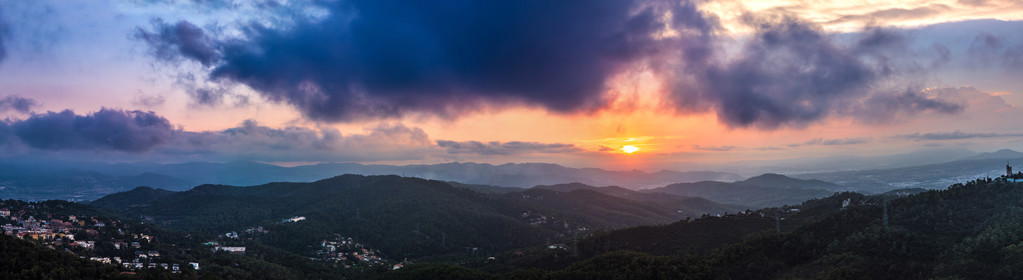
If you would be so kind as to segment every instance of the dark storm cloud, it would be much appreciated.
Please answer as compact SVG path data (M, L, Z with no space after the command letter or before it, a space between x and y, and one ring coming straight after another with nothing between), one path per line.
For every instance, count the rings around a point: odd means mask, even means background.
M953 132L947 132L917 133L895 136L895 138L900 138L919 141L924 140L955 140L979 138L989 138L1012 137L1023 137L1023 133L972 133L957 131Z
M19 96L11 95L0 99L0 113L4 113L8 111L16 111L22 113L29 113L32 109L34 107L38 106L38 103L34 99L21 97Z
M519 141L503 142L492 141L494 142L465 141L461 142L445 140L437 140L436 143L439 147L446 149L450 154L459 154L502 155L540 153L561 153L578 152L582 150L572 144L556 143L522 142Z
M186 21L180 21L175 24L169 24L157 19L152 22L154 30L150 31L142 28L139 28L134 35L135 39L141 40L148 44L154 55L157 59L168 61L177 61L183 58L194 60L208 66L219 59L219 51L214 47L214 43L207 37L202 29Z
M916 98L920 95L909 94L887 97L879 85L896 77L910 78L919 67L913 63L903 63L898 57L908 56L905 45L906 39L900 34L881 29L868 29L850 43L844 43L823 32L817 25L792 18L762 18L747 14L746 22L756 29L756 33L735 58L721 62L711 61L705 64L685 65L675 71L678 75L672 96L677 108L696 111L714 108L722 122L733 127L757 127L763 129L772 129L784 126L801 127L834 114L852 113L846 107L858 107L865 102L887 98L901 103L889 108L892 112L934 110L945 113L956 113L961 108L941 100ZM880 117L892 117L892 113Z
M176 131L167 119L152 112L134 111L125 111L105 108L90 115L77 115L69 110L58 112L48 112L44 114L34 114L27 119L18 121L7 120L4 125L23 143L34 148L48 150L112 150L130 152L144 152L172 138Z
M898 96L926 71L903 34L879 28L867 29L852 40L840 40L815 24L790 17L771 18L747 13L745 23L757 31L736 54L725 53L726 38L715 16L701 13L691 1L418 1L403 0L353 1L323 2L330 15L310 21L299 17L285 27L252 23L242 26L238 38L214 38L186 20L171 24L156 20L151 30L141 29L135 36L148 44L159 60L191 59L208 67L208 80L224 84L240 83L250 87L269 100L293 105L315 121L348 121L398 117L416 114L453 118L463 114L511 104L524 104L562 113L587 113L607 107L611 101L606 93L608 79L638 64L646 64L667 80L671 89L669 105L680 113L716 111L721 122L729 126L767 129L804 126L830 116L856 113L842 108L857 107L884 94L895 94L895 101L911 101L913 96ZM930 99L892 108L895 112L884 117L916 114L915 110L957 113L940 100ZM188 91L198 103L217 102L223 93L204 86ZM919 15L922 11L884 11L876 16ZM942 48L930 50L940 56L931 65L941 62ZM870 120L879 124L889 120Z
M255 24L245 27L245 40L223 41L214 48L206 43L215 41L205 37L189 23L161 24L153 31L140 30L138 37L145 40L160 59L174 58L174 52L208 65L219 57L211 73L211 79L239 82L252 87L269 99L294 105L314 120L335 121L402 116L413 112L450 117L488 105L522 103L544 107L555 112L585 112L604 106L605 81L627 63L654 53L658 47L652 34L664 28L664 22L654 9L677 9L675 21L683 25L710 25L692 4L645 8L631 1L379 1L340 1L330 8L332 16L317 22L297 22L293 28L278 30Z

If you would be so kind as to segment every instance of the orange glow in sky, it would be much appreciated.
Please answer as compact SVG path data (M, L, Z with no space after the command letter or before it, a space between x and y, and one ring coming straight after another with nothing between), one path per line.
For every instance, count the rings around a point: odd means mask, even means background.
M630 154L636 152L640 150L639 148L631 145L625 145L621 150L626 153Z

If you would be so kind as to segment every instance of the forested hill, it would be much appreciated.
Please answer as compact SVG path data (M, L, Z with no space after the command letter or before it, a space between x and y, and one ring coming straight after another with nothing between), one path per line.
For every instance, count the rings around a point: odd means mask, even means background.
M741 181L732 182L706 181L687 183L677 183L658 188L643 190L643 192L654 193L664 193L682 196L701 197L719 203L739 205L747 205L754 208L773 207L788 204L797 204L810 199L824 197L842 191L849 191L846 187L818 180L801 180L777 174L764 174Z
M581 240L579 248L581 258L563 268L552 271L529 269L528 262L508 261L503 268L517 264L519 269L484 276L523 279L868 279L1020 279L1023 275L1023 184L979 181L956 184L945 190L924 192L904 197L873 196L845 193L822 199L808 201L800 205L720 217L711 217L660 227L641 227L600 234ZM710 239L699 237L712 234L699 229L727 233L751 228L761 229L737 243L702 253L691 249ZM781 213L781 233L775 233L773 213ZM418 270L396 271L394 277L403 277ZM549 262L533 263L534 267L549 266ZM458 268L442 268L434 266L433 270L447 269L465 272ZM562 257L559 261L564 262L572 257Z
M57 251L26 241L21 240L5 235L0 235L0 261L0 279L133 279L121 275L117 266L86 260L65 252Z
M453 186L446 182L395 176L345 175L310 183L275 183L250 187L237 187L218 185L202 185L185 192L172 192L143 188L104 197L91 204L133 217L143 217L170 228L219 234L260 226L270 229L271 234L265 237L267 244L300 254L309 254L307 247L336 235L348 236L379 249L392 257L417 257L457 254L473 248L487 252L538 245L579 233L643 225L671 223L689 217L738 210L700 199L693 199L692 206L683 201L673 204L638 201L591 191L559 192L540 190L487 194ZM297 216L306 217L300 222L283 224L281 220Z
M656 207L675 212L684 216L693 218L698 217L704 214L711 214L734 213L749 208L742 205L730 205L717 203L704 198L683 196L657 192L645 192L635 191L615 186L595 187L580 183L568 183L570 184L546 185L539 185L532 188L535 190L547 190L578 195L590 192L594 192L626 199L632 201L638 201L645 202L644 204L651 207ZM642 223L636 225L649 225L655 223ZM673 222L678 220L676 216ZM591 203L597 201L587 201Z

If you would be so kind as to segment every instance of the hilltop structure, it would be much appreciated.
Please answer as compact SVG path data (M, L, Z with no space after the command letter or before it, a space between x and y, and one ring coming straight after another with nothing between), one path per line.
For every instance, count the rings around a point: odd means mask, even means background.
M1006 170L1006 174L1001 177L1007 182L1016 182L1023 181L1023 172L1018 172L1014 174L1011 166L1007 161Z

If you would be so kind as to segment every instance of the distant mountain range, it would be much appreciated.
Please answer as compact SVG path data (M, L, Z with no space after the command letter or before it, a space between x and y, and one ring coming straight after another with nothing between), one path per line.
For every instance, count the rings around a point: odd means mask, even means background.
M982 153L977 155L966 157L960 160L974 160L997 159L1007 159L1005 160L1014 159L1018 159L1023 158L1023 153L1019 152L1009 149L1002 149L997 151L988 153Z
M596 187L578 183L569 183L571 184L547 185L540 185L531 189L536 190L548 190L562 193L577 194L584 194L590 192L627 199L631 201L637 201L652 205L675 212L670 217L677 219L680 213L683 217L698 217L703 214L735 213L742 210L746 206L738 205L728 205L715 202L704 198L675 195L666 193L654 192L643 192L630 190L615 186L600 187Z
M55 162L29 159L7 159L0 162L0 197L28 200L60 199L79 200L92 200L111 193L128 190L138 186L146 186L171 190L185 190L200 184L220 184L242 186L260 185L272 182L310 182L343 174L380 175L398 175L472 184L527 188L537 185L577 182L593 185L616 185L634 189L657 187L672 183L711 180L733 181L743 179L736 174L707 171L680 172L672 171L662 171L651 173L639 171L611 171L594 168L570 168L555 164L529 163L496 165L473 163L450 163L427 165L366 165L355 163L330 163L290 167L250 162L233 162L221 163L199 162L171 164L139 163ZM54 183L55 178L62 181Z
M845 186L852 190L867 194L882 193L897 189L911 188L942 189L954 183L988 177L995 178L1005 174L1005 163L1015 164L1016 168L1023 170L1023 153L1006 149L990 153L986 153L962 158L957 160L932 164L906 167L882 169L868 169L862 170L801 174L792 176L798 178L823 180Z
M730 182L707 181L688 183L677 183L658 188L643 190L648 193L664 193L674 195L705 198L720 203L749 206L753 209L779 206L789 204L796 204L811 199L828 196L836 192L847 190L848 188L838 185L818 180L801 180L777 174L765 174L742 181Z
M179 191L201 184L220 184L240 186L260 185L272 182L310 182L343 174L382 175L398 175L445 181L482 192L507 192L539 185L552 185L576 182L591 186L618 186L625 190L641 190L707 198L715 202L751 206L770 206L780 203L796 203L806 198L819 197L837 191L854 191L871 194L906 188L942 188L952 183L988 176L997 177L1003 173L1006 161L1019 163L1023 170L1023 153L1007 149L989 153L970 153L966 156L946 157L952 161L941 162L935 155L913 154L912 158L927 159L940 163L892 168L890 164L865 165L861 170L818 173L795 173L792 177L810 180L821 180L838 184L801 187L794 193L782 190L802 183L782 180L778 186L766 181L739 181L744 178L732 173L705 171L682 172L672 171L647 172L639 171L614 171L592 168L571 168L555 164L529 163L496 165L473 163L450 163L427 165L366 165L355 163L330 163L289 167L250 162L233 162L221 163L199 162L169 164L149 163L112 163L51 161L27 158L9 158L0 160L0 197L27 200L63 199L76 201L93 200L105 195L144 186ZM715 195L699 191L715 184L725 186L714 193L733 193L729 195ZM736 186L756 186L750 193ZM770 196L785 195L773 201ZM745 174L750 170L732 169ZM683 183L670 189L664 186Z

